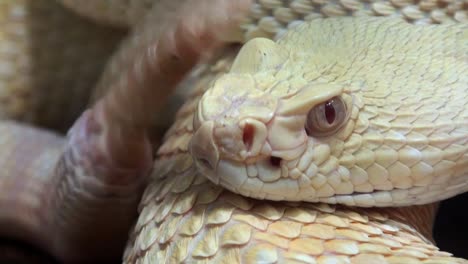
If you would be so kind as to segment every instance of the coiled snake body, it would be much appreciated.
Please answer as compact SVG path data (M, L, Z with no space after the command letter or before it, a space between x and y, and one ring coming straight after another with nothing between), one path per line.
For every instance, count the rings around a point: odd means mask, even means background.
M431 242L431 226L436 207L433 202L467 190L467 124L468 54L467 5L461 1L446 3L433 1L407 2L309 1L211 1L166 3L166 1L115 1L113 6L97 0L78 5L72 1L63 1L78 12L109 23L137 25L109 63L92 97L96 103L79 118L66 138L6 120L0 126L3 147L0 157L4 167L0 180L0 221L2 234L31 241L65 262L114 259L120 255L142 191L138 220L131 229L123 257L125 263L290 263L466 263L438 250ZM235 47L226 48L219 54L211 54L182 85L191 88L187 101L177 113L175 123L168 129L153 166L147 130L155 124L152 113L161 113L162 101L199 59L203 51L226 41L237 42L262 37L246 44L238 55ZM44 91L23 91L5 103L4 117L42 123L37 114L26 114L41 104L26 96ZM102 40L88 46L97 48L88 55L101 63L90 69L75 68L73 80L91 81L115 42ZM393 14L416 24L433 23L448 24L429 27L410 25L394 19L363 18L367 15L389 15ZM71 116L50 121L62 129L82 110L83 106L68 107ZM5 7L12 24L25 11L11 3ZM22 2L39 8L51 4L46 1ZM92 83L69 90L87 93ZM8 97L25 84L8 86ZM410 207L382 208L361 208L391 205L414 205ZM354 15L360 19L319 17ZM116 40L123 34L115 30L110 36ZM285 37L278 44L266 39ZM249 9L247 19L238 15ZM299 25L302 19L314 21Z

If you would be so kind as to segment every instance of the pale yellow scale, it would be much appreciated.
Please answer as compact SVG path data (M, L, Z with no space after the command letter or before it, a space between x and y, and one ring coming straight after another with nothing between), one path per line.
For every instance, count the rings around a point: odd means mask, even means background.
M315 263L319 264L334 263L468 263L467 261L451 257L448 253L439 251L426 237L430 237L434 205L386 209L365 209L349 208L318 203L271 202L252 199L235 194L213 184L202 175L196 171L191 157L187 152L188 142L180 138L191 137L193 131L192 120L198 101L213 79L217 78L228 71L234 54L231 50L210 66L202 67L200 80L195 84L194 90L190 95L192 99L180 109L175 123L168 132L165 142L159 150L159 158L156 162L151 182L144 193L140 207L140 216L132 232L124 256L124 263Z

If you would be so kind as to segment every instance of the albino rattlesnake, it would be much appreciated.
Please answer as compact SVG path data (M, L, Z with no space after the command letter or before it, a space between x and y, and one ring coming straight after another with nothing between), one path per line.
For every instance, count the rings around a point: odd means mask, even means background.
M198 175L187 152L188 143L192 133L192 117L197 101L213 76L226 71L232 56L228 51L225 59L220 59L214 68L205 69L191 100L179 111L177 120L166 136L166 140L159 152L162 157L155 165L155 172L141 202L141 214L128 243L124 260L128 262L141 261L160 262L165 258L168 262L202 260L224 260L230 263L237 260L298 261L323 263L332 259L360 263L371 259L380 263L384 262L407 263L421 261L428 263L456 263L462 260L449 259L446 253L440 252L416 231L413 226L429 237L430 219L435 210L432 205L405 209L353 209L316 204L298 203L270 203L243 198L210 184L204 176ZM107 97L108 104L98 104L93 112L83 115L68 141L78 143L89 135L80 133L80 124L89 124L90 134L95 132L96 122L104 122L106 142L111 142L109 154L106 143L97 139L90 157L84 159L103 161L103 173L95 177L104 182L104 188L99 182L90 193L100 195L102 203L97 207L101 211L101 218L81 206L82 201L73 201L74 195L70 196L71 205L49 202L55 194L43 195L42 191L62 182L64 189L75 184L55 178L52 183L44 182L42 187L28 185L19 187L19 193L12 192L5 187L7 200L0 199L2 210L0 222L17 221L24 233L5 232L40 244L62 260L70 260L89 257L113 257L115 252L103 252L98 247L104 240L114 251L120 247L125 231L133 216L131 207L135 205L142 182L127 176L127 172L105 165L108 157L112 161L135 169L136 176L148 170L148 154L138 126L146 123L149 117L140 109L130 111L130 119L124 115L136 98L131 101L116 92ZM248 37L283 34L271 26L282 26L287 19L303 17L312 18L318 15L312 11L318 10L327 15L372 13L381 10L392 13L401 8L401 14L420 22L437 21L443 13L447 19L462 20L466 15L466 6L461 2L446 4L421 2L419 10L416 5L375 3L344 2L336 3L314 3L307 1L259 1L252 10L251 18L260 18L258 27L251 24L245 28ZM142 85L143 95L150 81L183 74L197 58L197 50L178 46L176 52L186 49L185 62L171 61L171 57L156 57L155 65L169 66L172 71L154 73L156 77L138 76L133 81L132 74L137 75L151 67L143 56L143 65L137 49L154 42L154 37L171 31L162 31L138 37L126 44L121 53L114 58L113 65L102 78L101 87L114 83L113 89L126 95L125 86L137 87ZM26 164L33 164L26 170L13 166L1 177L23 176L50 179L51 169L59 158L64 139L7 122L1 126L6 146L2 159L9 161L9 153L22 154L21 145L37 145L23 157ZM80 183L83 170L68 171L84 158L75 155L89 150L78 147L86 144L72 144L60 164L73 163L62 168ZM207 34L208 39L200 39L199 47L206 47L212 39L239 40L239 30L228 30L229 34ZM164 20L153 10L146 22L136 22L142 25L136 32L147 32L152 19ZM57 211L57 207L70 211L77 208L82 210L70 215L62 214L56 219L46 214ZM96 234L79 234L71 229L76 223L77 229L98 227ZM131 65L128 77L116 82L108 81L129 67L121 65ZM158 52L171 52L170 42L160 41ZM191 25L201 18L192 16L179 30ZM121 129L124 135L131 136L123 141L113 134ZM182 43L191 39L175 35L174 43ZM169 85L176 83L178 78L163 82ZM225 12L221 12L220 17L214 17L210 23L217 22ZM127 14L138 14L129 17L137 18L142 14L135 11ZM89 200L84 202L85 206L96 207ZM218 1L211 10L226 3ZM114 189L105 189L107 183L113 185ZM218 27L232 26L228 21ZM13 206L17 206L14 211L3 210ZM45 203L36 198L46 196ZM12 203L11 197L22 198ZM116 110L115 101L123 110ZM114 220L123 217L123 224ZM33 211L32 218L24 214ZM144 98L141 105L149 106ZM85 172L93 169L85 165ZM149 99L158 97L150 93ZM282 8L286 3L292 8ZM153 110L161 109L158 104ZM263 19L269 13L274 15ZM51 237L44 237L49 231ZM137 8L129 10L145 10Z
M391 206L429 203L467 191L468 157L467 86L468 82L467 45L468 27L457 24L419 27L405 25L394 20L384 23L378 20L340 18L299 26L277 44L267 39L256 39L246 44L239 54L229 74L217 80L202 98L196 114L191 152L197 158L199 167L212 181L237 193L252 197L273 200L305 201L346 204L352 206Z

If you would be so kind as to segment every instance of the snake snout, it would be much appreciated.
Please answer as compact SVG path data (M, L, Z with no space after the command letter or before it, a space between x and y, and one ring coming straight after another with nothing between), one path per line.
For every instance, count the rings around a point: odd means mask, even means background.
M208 175L211 175L216 169L219 158L219 152L214 140L213 133L214 123L211 121L202 124L195 133L190 143L190 151L197 167L201 169L204 172L212 172Z

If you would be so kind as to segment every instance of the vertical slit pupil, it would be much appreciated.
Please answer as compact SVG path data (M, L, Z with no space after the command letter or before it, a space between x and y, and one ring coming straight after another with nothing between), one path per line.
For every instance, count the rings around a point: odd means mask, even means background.
M333 105L333 100L329 100L325 105L325 116L327 121L330 125L334 122L336 117L336 113L335 109Z

